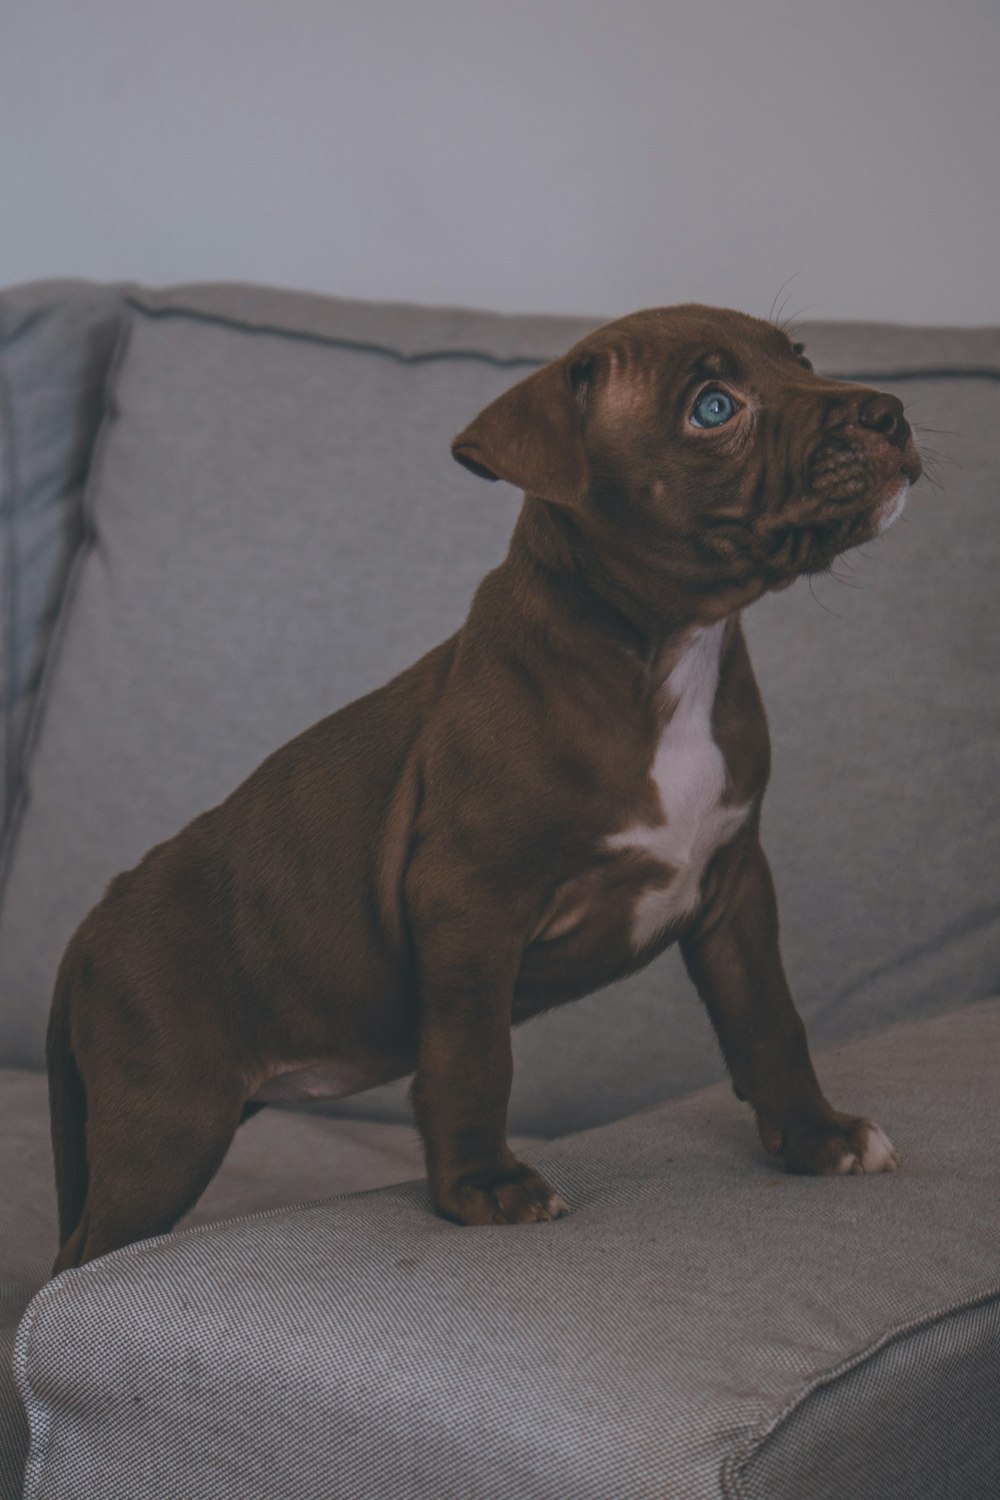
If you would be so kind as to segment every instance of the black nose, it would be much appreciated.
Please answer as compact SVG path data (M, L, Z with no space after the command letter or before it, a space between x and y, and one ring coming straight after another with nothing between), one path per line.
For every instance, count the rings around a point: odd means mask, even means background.
M890 443L900 448L904 447L910 435L910 428L904 417L902 403L897 397L883 393L877 393L862 399L858 412L858 420L861 426L873 431L881 433Z

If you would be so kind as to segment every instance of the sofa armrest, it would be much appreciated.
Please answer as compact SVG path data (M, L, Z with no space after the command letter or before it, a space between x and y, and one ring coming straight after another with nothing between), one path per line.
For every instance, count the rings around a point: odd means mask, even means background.
M0 834L5 829L21 790L21 762L56 613L83 532L82 493L103 406L103 385L125 316L124 286L66 279L25 284L0 291L0 599L0 693L3 721L0 736Z
M748 1111L720 1086L549 1146L535 1159L575 1211L562 1221L512 1228L462 1229L434 1217L421 1182L220 1223L126 1248L51 1282L32 1302L18 1333L17 1374L33 1433L25 1495L293 1497L511 1497L708 1496L871 1500L986 1493L996 1473L1000 1327L1000 1117L995 1064L1000 1052L1000 1002L990 1002L892 1030L819 1057L820 1076L835 1105L874 1114L899 1146L904 1164L896 1175L818 1179L784 1176L758 1147Z

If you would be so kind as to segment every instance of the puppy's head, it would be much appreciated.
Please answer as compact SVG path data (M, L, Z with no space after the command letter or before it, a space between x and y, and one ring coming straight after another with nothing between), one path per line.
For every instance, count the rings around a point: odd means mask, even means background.
M903 508L908 487L921 474L921 462L898 398L869 388L816 376L801 347L773 325L737 312L693 304L641 312L605 326L492 402L452 443L455 459L485 478L502 478L571 515L579 529L634 570L644 566L651 582L730 607L828 566L838 554L883 531Z

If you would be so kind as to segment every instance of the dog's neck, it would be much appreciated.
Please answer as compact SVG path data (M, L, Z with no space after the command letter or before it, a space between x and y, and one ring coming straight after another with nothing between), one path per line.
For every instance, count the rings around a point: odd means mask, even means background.
M592 543L587 529L569 510L527 495L515 528L506 565L510 577L513 603L534 624L541 627L557 649L564 647L569 656L612 653L621 662L631 662L646 681L662 680L688 644L694 631L724 619L750 600L730 594L713 598L691 593L623 549L619 557L609 556L606 539L599 548Z

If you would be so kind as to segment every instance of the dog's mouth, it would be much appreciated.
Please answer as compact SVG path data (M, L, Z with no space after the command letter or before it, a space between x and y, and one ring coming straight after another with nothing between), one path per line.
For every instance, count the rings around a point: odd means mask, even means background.
M814 455L808 469L806 494L773 519L766 560L775 587L792 581L798 574L824 572L841 553L870 540L887 530L903 513L911 486L922 474L922 462L911 440L903 450L876 452L847 443L827 442Z
M887 494L876 503L873 517L878 535L887 530L899 517L905 508L910 488L910 481L904 477L887 486Z
M912 484L922 475L922 460L909 432L900 446L878 440L852 439L848 433L829 433L800 460L788 452L770 455L766 467L747 466L738 505L721 505L700 515L696 541L686 552L689 570L703 579L703 589L736 585L768 590L783 590L804 574L828 572L839 555L872 540L892 526L904 510Z

